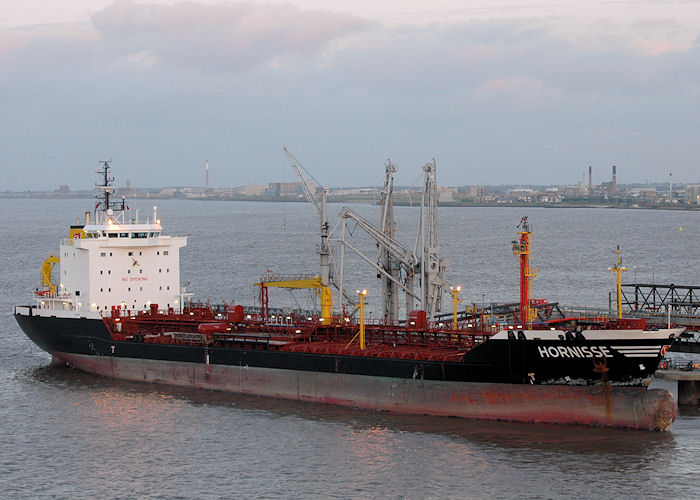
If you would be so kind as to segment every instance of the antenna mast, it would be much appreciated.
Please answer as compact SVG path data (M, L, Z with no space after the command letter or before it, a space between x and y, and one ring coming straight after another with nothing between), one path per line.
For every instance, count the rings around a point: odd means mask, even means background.
M95 208L96 213L98 209L105 213L111 208L110 201L110 196L115 190L114 186L110 183L114 181L114 177L110 177L109 170L111 167L111 160L99 161L101 167L95 171L102 179L102 184L95 184L98 194L95 196L98 201Z

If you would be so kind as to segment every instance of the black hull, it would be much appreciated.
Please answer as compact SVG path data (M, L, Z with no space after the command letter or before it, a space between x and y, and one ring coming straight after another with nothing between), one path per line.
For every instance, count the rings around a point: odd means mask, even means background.
M208 355L209 365L244 366L285 370L370 376L403 379L504 384L591 386L627 386L646 387L660 360L662 346L671 342L667 339L636 339L608 341L578 340L541 340L491 339L469 351L460 362L444 362L351 356L218 347L189 346L128 341L114 342L104 322L98 319L51 317L32 315L30 308L28 315L15 313L15 317L22 329L32 341L44 350L60 357L61 353L93 356L166 361L204 365ZM659 352L643 357L629 357L618 349L622 346L653 345L658 347Z

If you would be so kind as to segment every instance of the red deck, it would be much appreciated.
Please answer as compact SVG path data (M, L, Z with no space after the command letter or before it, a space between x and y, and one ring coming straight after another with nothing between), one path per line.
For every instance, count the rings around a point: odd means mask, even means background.
M360 350L357 336L360 325L352 320L339 319L325 325L317 318L293 318L283 323L267 322L253 315L243 315L241 311L224 315L215 313L209 306L187 308L182 315L173 312L161 313L155 307L149 311L130 314L117 308L104 320L114 340L123 341L141 341L149 343L192 345L205 344L215 347L236 347L250 349L280 350L294 352L434 361L459 361L463 355L476 345L486 340L495 332L473 327L454 330L445 327L420 329L415 326L366 324L366 349Z

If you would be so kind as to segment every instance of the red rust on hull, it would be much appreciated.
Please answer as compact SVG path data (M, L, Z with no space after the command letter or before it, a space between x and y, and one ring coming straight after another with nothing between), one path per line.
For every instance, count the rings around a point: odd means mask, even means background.
M475 419L605 426L656 431L668 431L676 415L677 405L668 391L631 387L549 386L436 381L300 371L242 366L211 365L209 370L204 364L169 361L82 355L67 353L51 353L77 368L95 374L116 378L232 392L403 413L461 417Z

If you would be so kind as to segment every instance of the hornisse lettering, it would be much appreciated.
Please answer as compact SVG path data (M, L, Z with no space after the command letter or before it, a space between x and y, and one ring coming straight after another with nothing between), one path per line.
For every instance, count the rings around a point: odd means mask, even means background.
M572 358L600 358L604 357L606 358L613 357L607 347L599 346L583 346L579 347L565 346L538 346L538 349L540 357L555 358L561 357Z

